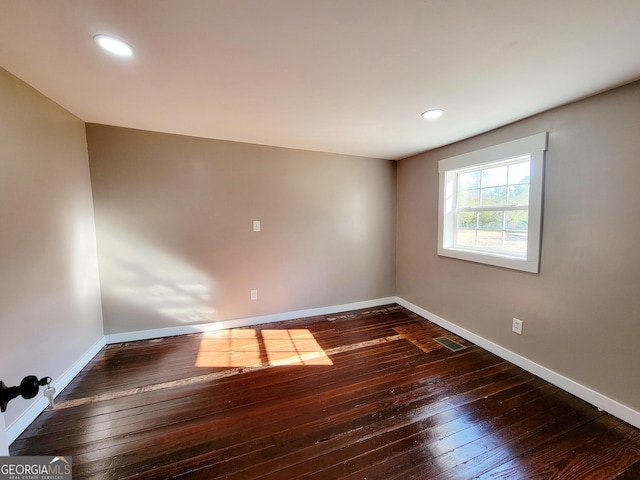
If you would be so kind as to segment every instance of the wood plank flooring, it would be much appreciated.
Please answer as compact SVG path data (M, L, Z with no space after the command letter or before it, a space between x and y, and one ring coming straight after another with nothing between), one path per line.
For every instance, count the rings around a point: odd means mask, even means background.
M55 408L46 410L9 448L12 455L72 455L74 479L310 479L546 479L640 479L640 431L396 305L296 320L249 328L111 345L104 348L59 396ZM446 336L468 347L455 353L428 339Z

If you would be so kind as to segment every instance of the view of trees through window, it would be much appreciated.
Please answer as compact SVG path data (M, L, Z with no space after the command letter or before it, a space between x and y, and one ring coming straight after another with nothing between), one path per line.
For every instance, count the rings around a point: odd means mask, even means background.
M507 252L511 254L526 255L527 248L529 190L530 166L529 155L527 155L484 168L458 172L456 186L456 215L455 246L463 248L481 248Z

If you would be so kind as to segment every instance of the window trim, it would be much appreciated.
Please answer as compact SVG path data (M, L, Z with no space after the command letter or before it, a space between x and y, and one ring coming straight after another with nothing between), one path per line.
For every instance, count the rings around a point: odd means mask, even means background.
M544 153L547 148L548 136L546 131L537 134L441 160L438 165L439 179L438 232L438 255L533 273L539 273L541 236L544 171ZM452 194L454 186L447 178L452 176L455 171L471 168L479 168L524 155L530 155L530 167L528 233L526 258L500 253L459 248L454 246L455 210L448 197Z

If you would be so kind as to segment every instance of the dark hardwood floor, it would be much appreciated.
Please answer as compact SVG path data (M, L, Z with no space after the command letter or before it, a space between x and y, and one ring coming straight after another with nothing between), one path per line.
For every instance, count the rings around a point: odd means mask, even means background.
M73 455L73 479L161 479L165 478L228 479L473 479L640 479L640 431L490 353L459 338L395 304L383 307L240 329L106 346L59 396L55 408L46 410L10 447L11 455ZM454 353L431 339L445 336L469 347Z

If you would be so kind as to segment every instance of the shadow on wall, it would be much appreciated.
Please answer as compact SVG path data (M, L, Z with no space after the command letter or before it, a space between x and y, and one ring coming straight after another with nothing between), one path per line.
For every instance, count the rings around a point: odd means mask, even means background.
M152 311L168 318L184 324L213 322L216 317L216 310L213 306L216 296L216 285L210 277L187 263L153 246L114 229L101 227L99 241L99 262L103 296L135 305L147 311Z

